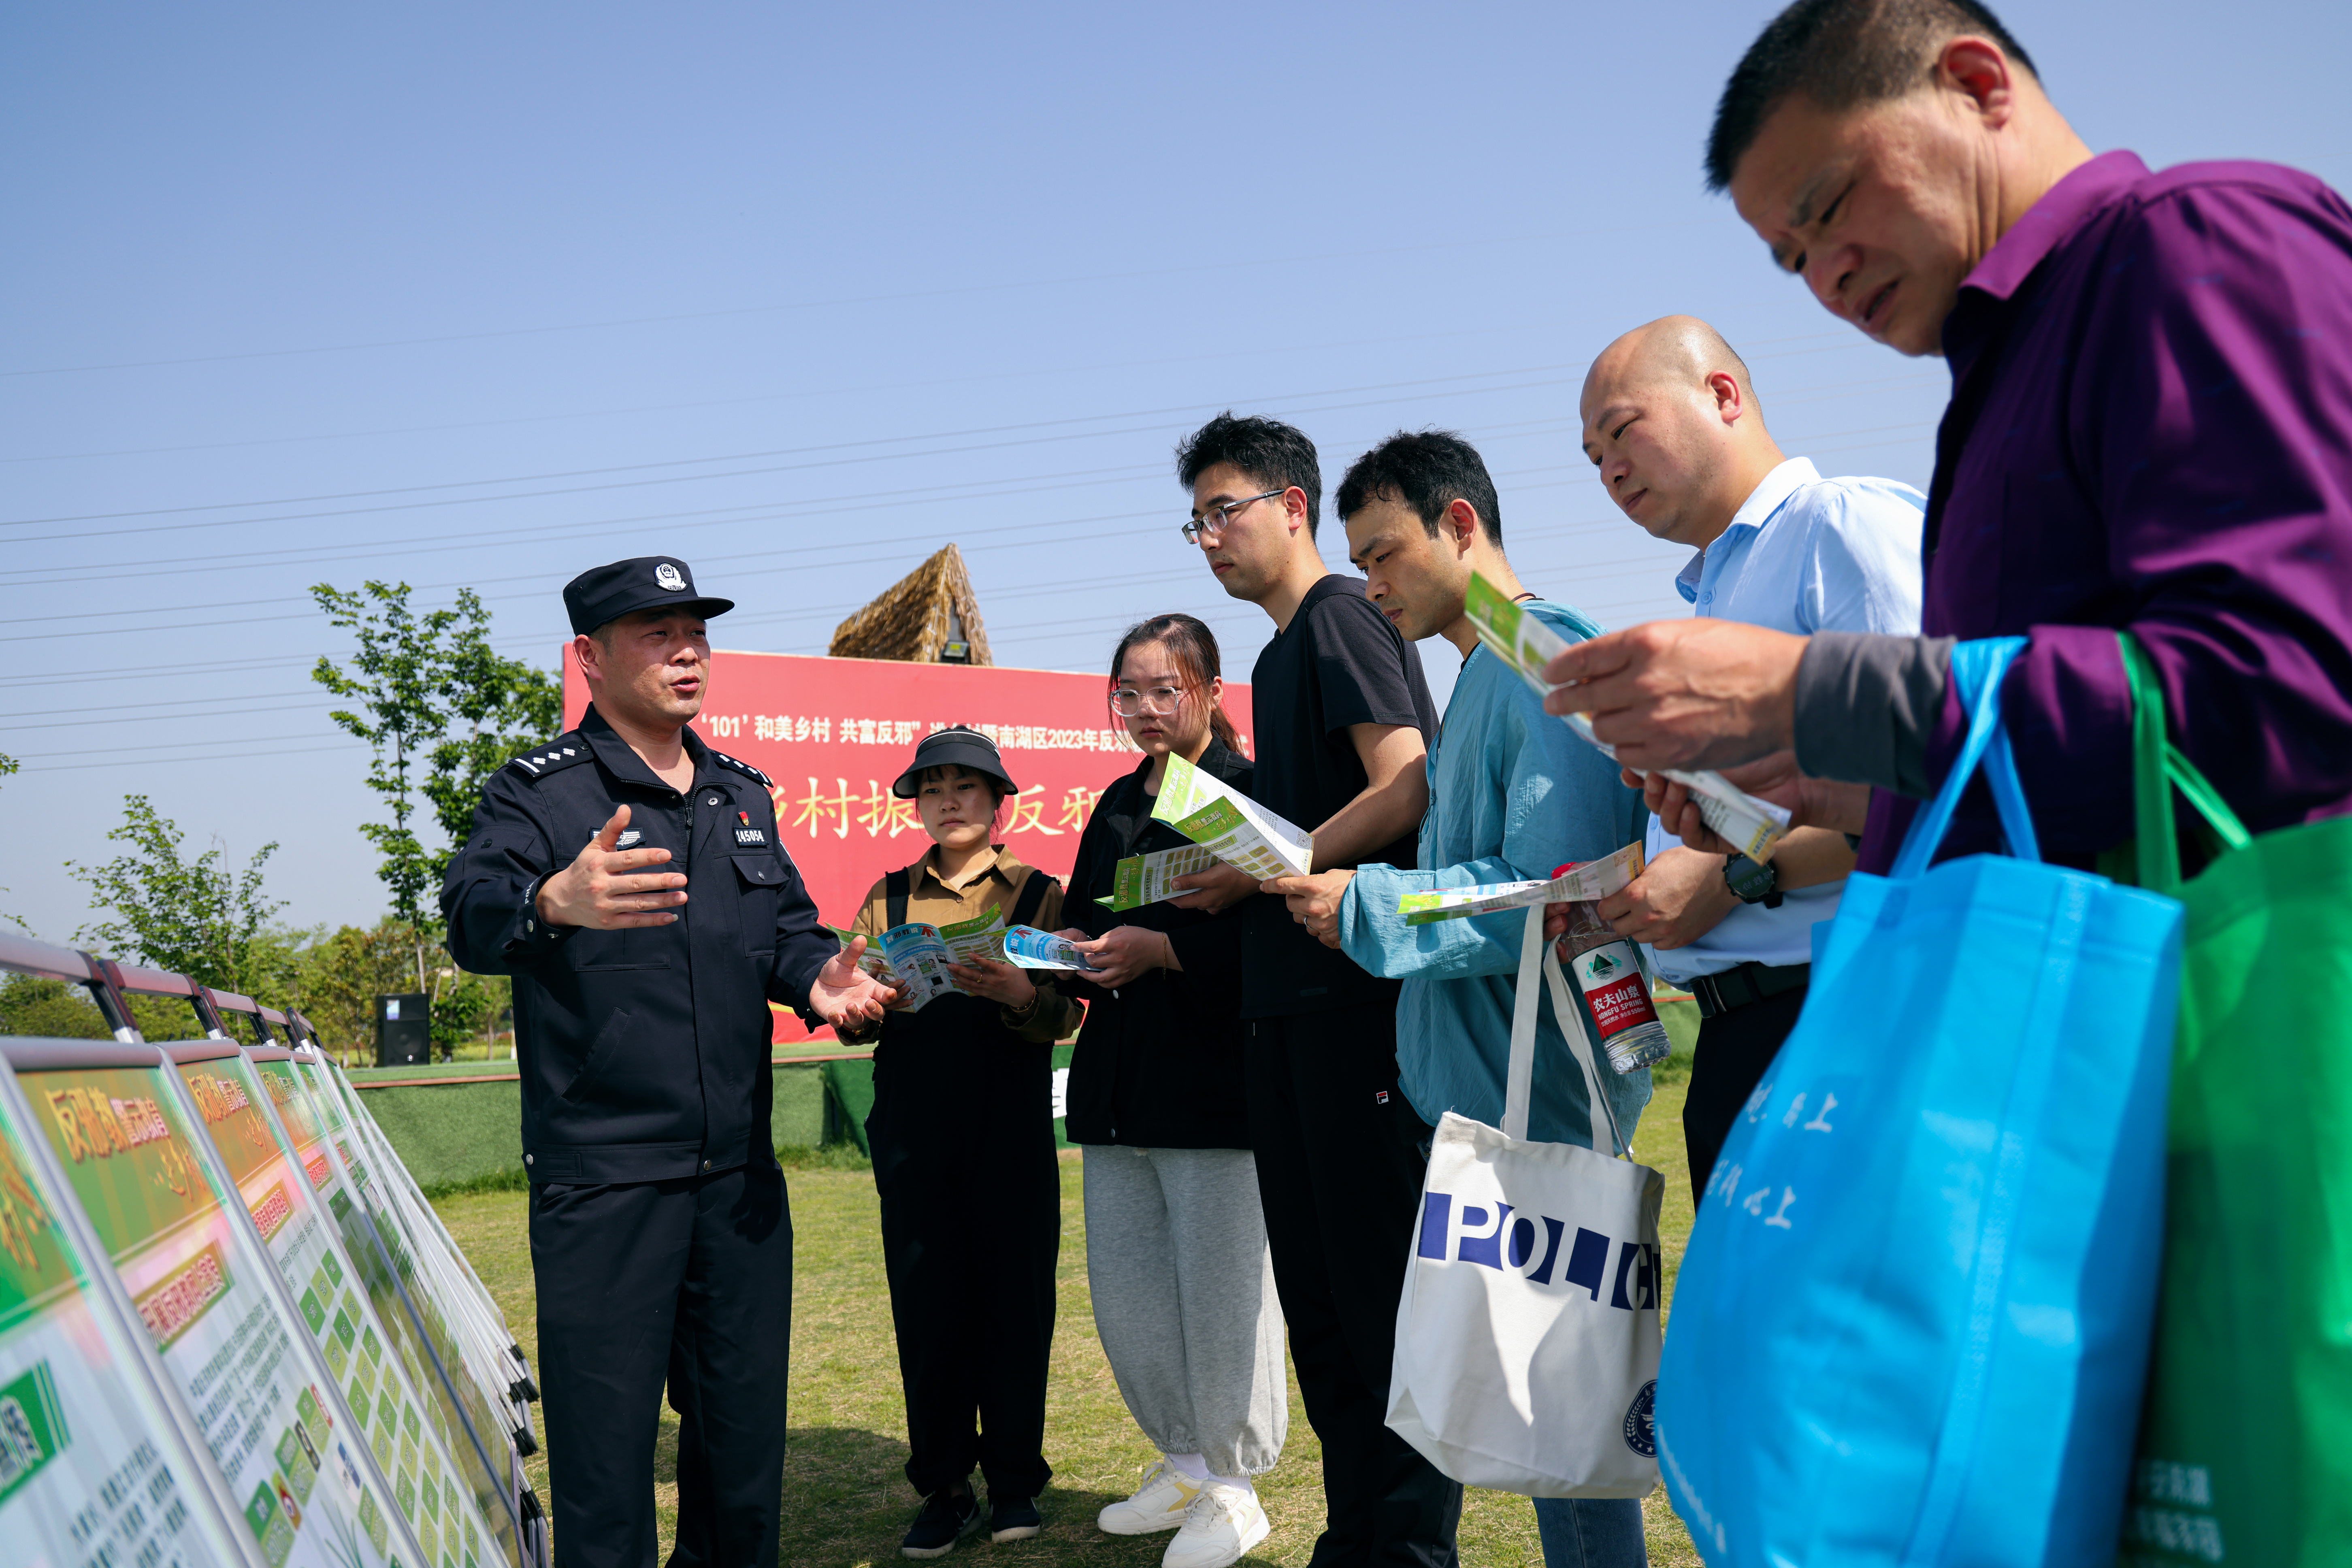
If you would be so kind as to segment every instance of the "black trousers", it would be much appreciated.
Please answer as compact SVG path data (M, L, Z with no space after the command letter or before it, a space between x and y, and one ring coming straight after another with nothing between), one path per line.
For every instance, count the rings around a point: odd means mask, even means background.
M1051 1120L1050 1047L1020 1041L1001 1029L965 1034L887 1032L876 1058L876 1100L866 1127L879 1195L882 1238L909 1429L908 1482L924 1497L964 1480L978 1466L992 1500L1035 1497L1053 1474L1042 1453L1060 1226L1060 1180Z
M1807 992L1802 988L1766 998L1704 1020L1696 1043L1693 1070L1682 1115L1694 1198L1702 1194L1724 1144L1750 1095L1763 1079L1781 1046L1796 1024Z
M1245 1095L1272 1262L1306 1412L1322 1445L1328 1522L1310 1560L1315 1568L1385 1564L1453 1565L1464 1490L1385 1426L1397 1310L1421 1199L1431 1130L1398 1088L1393 1007L1378 1005L1254 1021L1244 1057Z
M771 1164L656 1183L617 1184L539 1184L532 1188L530 1229L539 1315L539 1367L547 1429L555 1543L566 1568L650 1568L656 1550L653 1465L659 1405L665 1384L681 1423L677 1455L678 1533L671 1568L777 1563L790 1331L793 1236L782 1173Z

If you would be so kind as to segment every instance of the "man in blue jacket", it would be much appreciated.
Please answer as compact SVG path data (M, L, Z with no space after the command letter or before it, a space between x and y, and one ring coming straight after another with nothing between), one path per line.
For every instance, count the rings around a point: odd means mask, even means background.
M698 595L682 562L644 557L583 573L564 590L577 658L593 700L579 725L492 774L440 898L452 954L468 971L512 975L530 1232L556 1532L567 1564L648 1565L656 1553L652 1454L664 1388L680 1417L676 1564L777 1563L792 1269L792 1226L770 1129L772 998L828 1025L877 1019L893 994L871 982L824 929L780 841L764 774L705 745L688 726L705 701L711 667L705 621L732 603Z
M1428 763L1430 805L1420 827L1415 870L1374 864L1265 883L1314 933L1376 974L1403 979L1396 1031L1400 1085L1417 1114L1432 1124L1449 1110L1495 1126L1501 1124L1524 910L1407 927L1396 910L1401 893L1548 878L1559 865L1601 858L1643 836L1642 795L1621 783L1618 766L1543 710L1540 696L1479 644L1465 608L1474 571L1570 640L1596 635L1599 628L1576 611L1524 590L1502 551L1498 500L1480 455L1457 435L1402 432L1356 460L1336 496L1352 560L1367 575L1366 595L1409 642L1442 635L1465 658ZM1638 1502L1633 1500L1538 1500L1536 1509L1549 1563L1616 1568L1646 1563ZM1539 1007L1528 1137L1588 1145L1591 1107L1547 994ZM1647 1070L1604 1075L1618 1121L1628 1137L1651 1094Z

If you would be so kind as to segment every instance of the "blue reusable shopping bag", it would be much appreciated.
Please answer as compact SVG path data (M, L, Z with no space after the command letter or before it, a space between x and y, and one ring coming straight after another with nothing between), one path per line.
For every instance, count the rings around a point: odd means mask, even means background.
M2147 1358L2161 1233L2166 1102L2183 917L2178 901L2042 863L1999 712L2000 679L2022 638L1958 644L1952 670L1973 722L1944 789L1916 821L1888 877L1853 876L1833 924L1815 927L1816 967L1801 1020L1736 1125L1708 1181L1672 1301L1655 1412L1660 1464L1675 1504L1712 1568L2026 1568L2112 1563ZM1927 865L1981 761L2012 853Z

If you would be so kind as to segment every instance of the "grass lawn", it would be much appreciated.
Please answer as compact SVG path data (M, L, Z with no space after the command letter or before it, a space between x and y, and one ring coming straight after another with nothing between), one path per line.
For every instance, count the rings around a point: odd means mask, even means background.
M830 1152L812 1155L789 1175L796 1238L796 1283L781 1559L790 1568L902 1563L896 1545L919 1500L904 1479L905 1432L871 1173ZM1056 1474L1042 1501L1049 1527L1038 1539L1000 1546L968 1542L949 1558L1029 1564L1157 1564L1168 1536L1120 1539L1099 1534L1091 1521L1101 1506L1127 1494L1153 1453L1129 1418L1095 1334L1086 1274L1079 1159L1062 1160L1064 1232L1045 1453ZM523 1193L492 1192L441 1197L436 1206L501 1304L522 1346L537 1343ZM1279 1467L1259 1483L1274 1532L1245 1562L1255 1564L1305 1564L1322 1521L1319 1447L1297 1401L1294 1378L1289 1440ZM1663 1234L1669 1295L1693 1215L1679 1121L1685 1086L1662 1082L1636 1135L1636 1154L1667 1179ZM1515 1496L1471 1491L1460 1531L1463 1562L1475 1565L1541 1563L1530 1503ZM1644 1501L1651 1563L1665 1568L1700 1563L1660 1489ZM656 1470L665 1554L674 1528L676 1416L664 1407ZM529 1461L535 1487L548 1496L544 1455Z

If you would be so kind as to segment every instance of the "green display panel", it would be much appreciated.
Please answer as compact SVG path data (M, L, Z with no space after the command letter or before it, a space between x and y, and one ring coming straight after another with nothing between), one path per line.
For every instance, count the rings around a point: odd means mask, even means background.
M389 1364L396 1364L420 1399L416 1407L453 1458L471 1510L493 1530L501 1557L518 1568L523 1558L520 1537L507 1503L512 1479L499 1468L513 1464L506 1429L482 1394L467 1358L420 1273L404 1234L367 1190L376 1183L365 1151L325 1067L299 1058L289 1064L306 1093L302 1105L311 1142L301 1156L306 1170L327 1176L317 1191L325 1203L385 1338ZM382 1418L382 1384L378 1384L375 1436L381 1446L395 1442Z
M22 1136L18 1109L0 1092L0 1555L12 1563L102 1562L205 1568L242 1564L247 1559L206 1490L205 1472L157 1393L142 1348L88 1270L58 1209L61 1200Z
M273 1285L269 1256L237 1218L244 1185L220 1186L198 1141L207 1135L187 1121L163 1068L70 1066L22 1070L16 1074L36 1123L159 1354L166 1379L184 1401L262 1561L271 1568L383 1568L416 1560L404 1528L357 1447L364 1439L346 1423L307 1349L310 1336ZM273 1237L295 1217L283 1173L270 1177L267 1124L252 1115L254 1088L233 1074L208 1069L202 1089L190 1089L228 1171L251 1173L262 1212L255 1222Z
M464 1431L451 1429L433 1371L417 1363L412 1331L396 1297L381 1304L368 1277L386 1273L364 1234L348 1237L336 1216L352 1209L345 1184L297 1061L262 1058L242 1063L266 1096L284 1142L267 1166L240 1181L249 1205L271 1203L279 1179L299 1192L299 1221L281 1227L271 1246L288 1289L326 1359L425 1553L424 1562L437 1568L483 1568L511 1556L512 1522L503 1502L481 1482L483 1468Z

